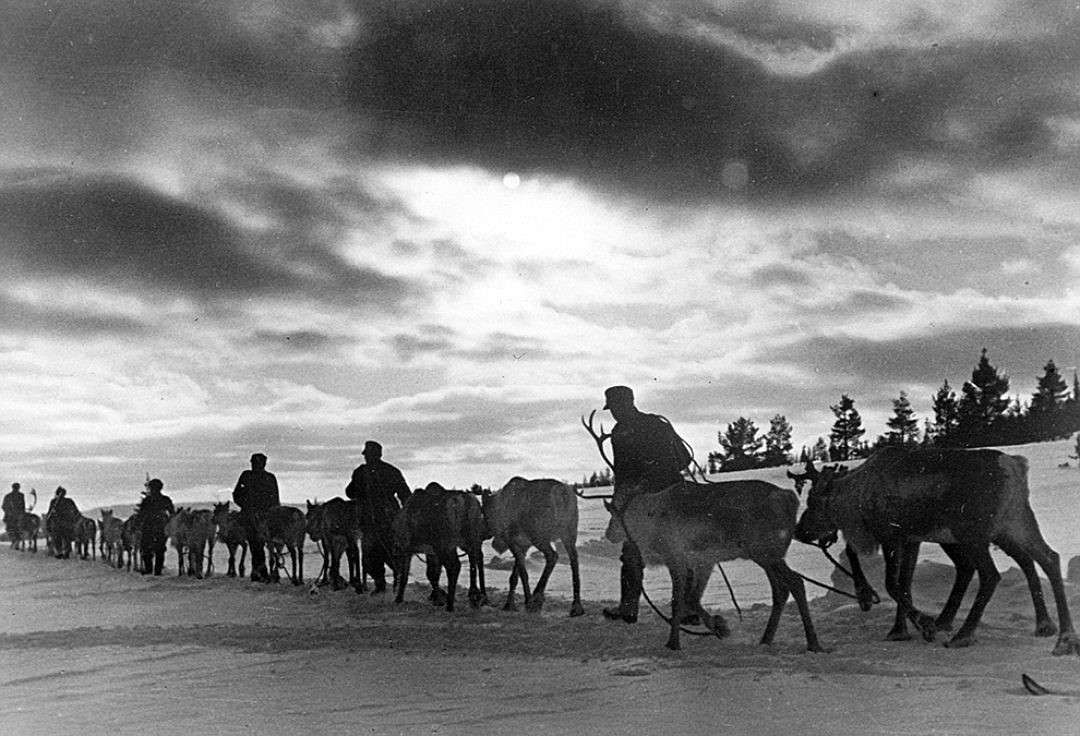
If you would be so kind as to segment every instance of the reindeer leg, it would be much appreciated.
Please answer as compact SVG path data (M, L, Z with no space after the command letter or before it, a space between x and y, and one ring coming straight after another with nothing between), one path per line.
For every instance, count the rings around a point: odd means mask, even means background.
M1017 562L1024 574L1028 584L1036 619L1035 635L1040 637L1057 635L1057 627L1053 622L1049 615L1040 582L1032 556L1025 551L1010 538L994 540L1002 550Z
M880 597L869 583L862 569L859 554L849 545L845 545L845 555L850 565L858 603L861 611L866 612L870 610L875 601Z
M990 554L988 546L979 544L963 545L963 551L976 567L979 577L979 587L974 601L968 615L957 634L945 645L949 647L966 647L974 643L974 632L981 618L982 613L990 599L1000 579L1000 575L997 570Z
M776 566L778 575L785 583L796 603L804 628L808 651L825 653L829 651L820 644L811 618L802 576L790 569L785 560L781 560Z
M402 603L407 582L411 563L411 555L407 552L402 554L395 568L394 586L395 592L394 602L398 604Z
M1080 640L1074 631L1060 570L1060 559L1057 553L1044 542L1039 534L1037 542L1027 546L1027 551L1045 572L1051 585L1055 600L1059 621L1059 636L1052 653L1057 656L1068 654L1080 654ZM1037 530L1037 525L1032 515L1030 526Z
M456 553L456 548L448 548L450 549L439 550L438 555L444 566L447 574L447 601L446 610L453 613L456 594L456 588L461 565Z
M566 549L569 560L572 576L572 583L573 599L569 616L574 617L584 615L584 610L580 595L580 575L578 557L578 553L576 547L576 538L570 535L569 539L564 539L564 546Z
M516 588L519 576L518 565L516 560L511 571L508 586L508 593L502 610L507 611L514 611L518 610L516 602Z
M907 629L907 611L904 601L904 595L901 583L901 554L899 545L893 544L882 544L882 552L885 562L885 583L887 592L896 604L896 609L893 627L887 634L886 639L892 641L904 641L912 639Z
M532 593L526 567L526 548L515 542L511 545L510 549L515 562L512 576L516 576L521 580L526 610L530 610L532 603ZM511 596L513 596L513 586L511 586Z
M913 575L917 562L920 543L916 542L905 542L900 545L899 576L899 586L903 601L903 607L909 620L918 628L924 640L929 642L934 640L936 630L934 618L918 610L914 605L911 591Z
M545 564L543 570L534 590L532 596L531 607L527 605L527 610L538 612L542 610L545 594L546 586L551 575L557 563L558 557L557 551L549 540L536 545L545 557Z
M951 630L954 619L966 591L975 572L975 568L965 556L961 544L939 544L954 564L955 570L954 582L944 607L935 620L935 626L938 630L945 631Z
M680 622L684 613L684 602L686 594L687 578L687 571L681 567L669 564L669 569L672 586L671 617L670 622L669 637L665 645L669 649L676 651L681 650L680 633Z

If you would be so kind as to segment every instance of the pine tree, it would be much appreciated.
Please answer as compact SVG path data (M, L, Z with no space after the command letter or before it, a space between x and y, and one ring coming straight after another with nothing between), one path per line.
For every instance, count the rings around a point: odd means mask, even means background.
M736 421L728 425L725 431L718 434L718 439L722 449L721 470L726 471L741 470L758 466L759 457L764 439L758 436L758 430L753 421L740 416Z
M1044 375L1038 379L1036 391L1032 399L1029 414L1033 439L1037 441L1051 440L1066 437L1070 434L1065 415L1065 405L1068 398L1068 386L1057 370L1054 361L1050 360L1044 367Z
M932 405L935 416L932 432L934 444L938 446L955 446L958 440L957 433L959 422L958 400L947 379L932 399Z
M917 444L919 435L918 420L914 417L914 413L905 391L901 391L898 399L893 400L894 415L885 422L891 431L886 434L885 441L889 444L904 445Z
M971 380L963 384L961 397L958 406L958 425L957 432L959 445L970 447L978 447L996 444L1000 439L995 432L995 426L1010 403L1005 395L1009 387L1009 380L1006 375L998 373L997 369L988 361L987 350L983 348L979 362L973 370Z
M787 465L791 463L790 453L793 448L791 440L792 430L791 426L783 415L776 415L770 421L770 428L764 439L765 450L764 455L764 465L771 466Z
M835 416L836 420L830 433L829 455L832 461L842 461L852 459L858 455L859 441L865 431L861 423L861 417L854 407L854 400L843 394L839 404L830 407Z
M811 451L811 459L823 461L828 461L829 457L829 445L823 437L818 437Z

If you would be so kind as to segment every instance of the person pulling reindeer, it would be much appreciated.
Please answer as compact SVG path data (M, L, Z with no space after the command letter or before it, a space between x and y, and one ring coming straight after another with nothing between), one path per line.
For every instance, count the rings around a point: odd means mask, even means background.
M683 480L682 472L689 467L692 458L685 444L668 421L659 415L642 412L636 407L634 394L631 388L617 384L605 390L605 408L617 422L610 433L613 458L611 462L616 488L637 489L635 494L657 492ZM619 606L602 609L606 618L632 624L637 621L644 574L644 564L641 552L632 540L626 539L622 544ZM609 435L603 435L597 438L600 442Z
M166 525L170 517L176 513L172 500L162 493L163 483L160 479L152 478L145 483L145 493L135 511L141 527L140 550L142 565L141 574L146 575L153 573L156 577L162 575L166 550Z
M280 505L278 484L274 474L266 470L267 456L262 453L255 453L250 457L251 469L243 471L238 480L233 493L233 500L240 509L240 522L245 531L250 551L252 569L250 579L254 582L271 582L266 560L265 541L259 522L267 510Z

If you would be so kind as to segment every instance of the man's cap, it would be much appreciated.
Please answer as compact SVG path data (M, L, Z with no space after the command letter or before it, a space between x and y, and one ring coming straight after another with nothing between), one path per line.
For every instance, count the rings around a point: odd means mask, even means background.
M163 483L160 479L155 478L148 480L145 484L146 488L151 489L161 490L163 487Z
M362 454L366 455L369 454L377 454L381 455L383 449L381 444L375 441L369 440L365 442Z
M17 490L21 488L20 483L16 482L14 482L11 486L13 490Z
M262 453L255 453L251 455L250 461L255 462L259 461L260 462L265 463L267 459L266 455Z
M618 385L610 387L605 390L605 404L603 409L609 409L614 405L634 404L634 395L632 389L626 386Z

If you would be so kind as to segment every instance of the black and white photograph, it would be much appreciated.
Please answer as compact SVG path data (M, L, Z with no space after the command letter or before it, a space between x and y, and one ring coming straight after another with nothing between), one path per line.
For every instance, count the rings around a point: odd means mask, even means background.
M1076 734L1080 717L1080 315L1080 4L1059 0L8 0L0 12L0 734L156 734L823 734Z

